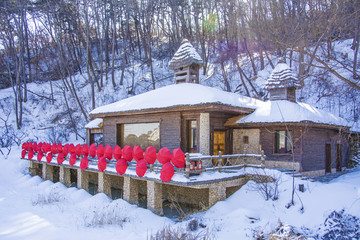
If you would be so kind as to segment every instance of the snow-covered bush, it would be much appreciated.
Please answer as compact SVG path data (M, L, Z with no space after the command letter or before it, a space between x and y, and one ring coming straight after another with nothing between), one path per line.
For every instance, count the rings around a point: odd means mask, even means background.
M254 191L259 193L262 197L263 196L266 201L270 199L274 201L278 199L279 197L279 192L280 176L276 174L275 173L271 174L265 171L265 169L264 169L257 171L253 174L251 174L251 180L254 180L250 182L249 183L250 189Z
M114 201L110 204L104 205L94 205L87 211L82 215L80 220L80 224L87 227L95 227L107 225L117 225L121 227L122 228L124 223L129 222L129 218L125 215L126 211L123 211L122 205Z
M329 216L326 219L323 226L319 229L320 234L316 236L316 238L326 240L345 240L360 239L360 220L358 217L345 213L344 209L338 212L336 211L331 212Z
M204 230L196 233L197 232L190 232L180 227L175 227L167 226L162 229L161 229L156 233L155 234L150 236L150 240L167 240L171 239L186 240L205 240L216 239L215 233L214 232L207 229Z
M54 184L49 187L49 188L42 190L41 190L33 197L32 201L32 205L40 205L40 206L52 204L60 202L66 199L64 197L58 184Z

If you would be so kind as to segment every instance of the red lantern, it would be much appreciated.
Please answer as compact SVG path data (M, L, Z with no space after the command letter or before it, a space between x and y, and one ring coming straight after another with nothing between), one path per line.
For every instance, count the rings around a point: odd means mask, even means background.
M106 159L111 160L112 158L113 153L112 149L110 145L106 145L104 149L104 155Z
M98 169L101 173L102 172L106 169L107 162L105 157L101 157L98 161Z
M87 144L84 144L82 147L82 155L85 157L87 157L89 153L89 148Z
M172 178L174 174L174 166L169 162L168 162L164 164L161 169L160 173L160 177L163 182L167 182L171 181Z
M180 168L182 168L185 164L185 155L183 151L181 149L177 148L178 149L174 149L172 153L171 160L171 161L175 167Z
M139 163L139 161L144 159L143 152L143 151L140 146L134 146L133 151L133 157L137 163L138 161Z
M33 143L33 151L36 153L38 149L38 145L35 141L35 143Z
M70 154L76 153L75 152L75 148L74 144L71 143L69 146L69 150Z
M97 147L96 154L98 159L102 158L104 155L104 148L102 144L101 144Z
M128 167L127 162L126 160L122 158L123 159L119 159L116 164L116 167L115 167L118 174L122 175L126 172L127 168Z
M171 157L171 153L169 149L165 147L161 149L160 149L157 156L158 161L162 164L164 164L170 162Z
M37 152L38 152L42 151L42 147L43 143L41 141L39 144L38 142L37 148Z
M143 177L145 174L147 170L147 162L143 159L141 160L139 160L136 165L136 173L139 177Z
M28 152L28 159L31 160L34 154L33 150L32 150Z
M146 160L148 164L154 164L154 163L156 160L156 153L157 155L156 149L152 146L148 146L146 150L144 155L144 159Z
M80 144L77 144L75 148L75 152L78 157L80 157L82 152L82 148Z
M57 146L57 152L60 153L63 151L63 147L61 143L58 143Z
M57 152L57 144L55 143L54 142L51 146L51 150L52 154L56 154Z
M47 143L44 143L41 147L41 149L43 153L47 153Z
M93 158L95 158L96 154L96 146L94 143L90 145L89 150L89 155Z
M52 159L53 155L51 152L49 152L46 157L47 162L50 163Z
M21 154L21 158L25 158L26 152L25 148L24 150L22 150Z
M39 151L37 155L37 161L40 162L43 157L43 155L44 155L42 151Z
M77 158L76 159L76 154L74 153L70 155L69 163L72 167L76 162Z
M27 143L29 144L28 147L28 151L32 151L33 150L32 143L31 142Z
M132 148L128 145L125 145L122 150L122 154L124 159L129 162L133 159L133 152Z
M68 154L69 152L69 144L65 144L63 148L63 151L62 151L64 155L65 158Z
M80 165L80 169L83 170L87 169L88 167L88 158L87 157L83 157L81 160Z
M121 148L117 145L115 145L113 149L113 155L114 157L117 161L121 159L122 155L122 153Z
M62 152L58 154L57 158L57 162L60 166L62 164L64 160L64 156Z
M22 145L22 149L24 149L24 151L27 147L27 143L24 142Z

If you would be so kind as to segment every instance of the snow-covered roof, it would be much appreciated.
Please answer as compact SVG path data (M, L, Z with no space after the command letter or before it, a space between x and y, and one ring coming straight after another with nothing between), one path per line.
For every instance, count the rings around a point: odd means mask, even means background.
M102 118L95 118L95 119L91 121L87 124L85 126L86 129L95 129L102 128L103 120Z
M297 89L303 87L298 79L293 73L292 69L284 62L279 62L273 70L273 71L267 81L267 83L264 88L265 90L269 90L273 89L282 88L294 87Z
M114 103L99 107L91 111L90 114L98 114L115 113L154 109L160 109L181 106L196 106L206 104L219 104L242 108L255 109L258 104L263 102L262 101L237 94L223 91L218 89L198 84L186 83L182 83L180 84L175 84L149 91Z
M281 123L304 122L309 122L321 124L340 126L348 126L347 121L330 113L316 108L305 103L296 103L285 100L280 100L276 101L270 101L264 102L252 113L242 118L237 121L238 124L247 123Z
M181 44L179 48L174 55L169 64L169 68L173 70L180 67L189 66L193 64L203 65L203 61L202 59L190 42L186 39L184 39Z

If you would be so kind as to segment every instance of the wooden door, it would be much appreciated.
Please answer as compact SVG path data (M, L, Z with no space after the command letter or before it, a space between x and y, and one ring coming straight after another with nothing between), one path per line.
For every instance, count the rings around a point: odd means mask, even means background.
M327 173L331 173L331 144L326 144L325 149L325 172Z
M340 172L341 170L342 172L342 151L341 144L337 144L336 147L336 171Z
M225 131L214 131L213 149L213 155L218 155L220 150L222 154L225 154L226 147L226 139L225 141L226 136Z

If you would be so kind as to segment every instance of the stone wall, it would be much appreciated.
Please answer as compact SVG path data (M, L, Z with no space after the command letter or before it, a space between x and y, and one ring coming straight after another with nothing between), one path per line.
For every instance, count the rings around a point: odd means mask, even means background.
M260 129L234 129L233 132L233 154L242 154L246 150L247 153L252 153L257 154L261 153L260 146ZM244 139L246 136L248 140L248 143L244 143Z

